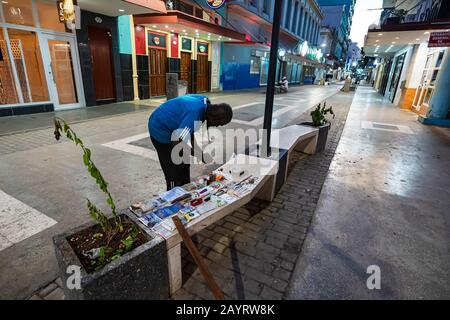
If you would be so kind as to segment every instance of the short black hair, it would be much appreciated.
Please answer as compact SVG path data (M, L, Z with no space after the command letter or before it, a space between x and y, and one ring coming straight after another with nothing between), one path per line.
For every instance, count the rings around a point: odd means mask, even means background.
M217 104L209 104L208 108L208 112L210 117L216 119L220 119L221 123L225 124L229 123L232 119L233 117L233 113L232 109L230 105L226 103L221 103Z

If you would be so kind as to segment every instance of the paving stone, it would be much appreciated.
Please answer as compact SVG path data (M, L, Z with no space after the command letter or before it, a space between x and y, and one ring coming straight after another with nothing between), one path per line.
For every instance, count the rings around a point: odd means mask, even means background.
M248 292L252 293L256 295L259 295L262 290L262 289L264 286L263 284L259 282L252 279L250 279L246 277L244 277L243 280L244 284L244 288L246 292Z
M48 284L45 288L41 289L38 294L39 294L39 296L44 298L45 297L53 291L58 287L56 283L55 282L51 282L53 283Z
M62 289L58 287L43 298L46 300L64 300L64 293Z
M224 286L224 292L229 299L238 299L243 296L247 299L282 299L303 244L304 239L312 220L319 196L342 131L349 106L335 108L336 118L329 132L326 150L320 154L306 156L293 150L287 181L271 203L255 199L248 204L203 230L199 233L195 240L208 265L219 283ZM188 276L183 288L174 299L212 299L213 297L188 252L183 248L183 274ZM292 124L310 120L310 116L307 111L300 118L294 119ZM56 288L51 287L50 293L57 296Z
M275 269L274 269L272 274L273 274L274 277L285 281L289 281L291 274L291 272L283 269L281 268L277 268Z
M260 295L260 298L267 300L281 300L283 296L283 294L265 285Z
M63 284L61 278L57 278L55 282L60 288L63 288Z
M294 263L291 262L286 260L282 260L281 264L280 264L282 268L288 271L293 271L294 269L294 265L295 267Z
M30 300L44 300L42 298L35 294L34 296L33 294L33 296L28 299Z
M226 222L227 221L234 223L239 226L244 224L247 221L245 220L244 220L232 215L228 215L228 216L224 218Z

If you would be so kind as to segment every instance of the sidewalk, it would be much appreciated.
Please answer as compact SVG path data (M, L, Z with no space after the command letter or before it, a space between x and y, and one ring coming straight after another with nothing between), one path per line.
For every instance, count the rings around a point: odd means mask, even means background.
M369 87L359 86L348 117L347 123L324 185L312 224L294 272L293 279L287 295L287 299L448 299L450 295L450 233L450 129L423 126L416 120L417 116L411 112L394 107ZM367 290L366 281L369 276L366 271L369 265L378 265L381 272L381 290Z
M286 183L271 203L254 201L214 224L193 237L211 272L228 299L245 299L249 300L264 299L284 299L289 283L292 279L294 267L300 253L324 182L344 125L354 94L350 93L338 93L328 100L328 106L332 105L336 115L329 133L326 150L319 154L308 156L298 153ZM173 299L214 299L187 251L183 250L184 254L183 265L183 288L174 295ZM310 120L309 114L305 113L298 119L293 119L292 124Z
M53 117L57 116L64 119L71 124L75 123L127 114L137 112L149 112L167 100L164 96L150 99L135 101L122 102L76 109L61 111L50 112L4 117L0 117L0 136L46 128L53 127ZM264 88L257 88L241 90L202 93L206 96L210 97L215 102L227 102L232 103L228 100L231 98L234 104L239 103L239 97L247 96L263 97ZM294 92L314 86L304 86L294 85L289 92Z
M331 101L337 115L331 128L328 147L325 152L312 156L297 154L296 163L289 176L289 180L272 203L254 201L194 237L202 254L207 260L209 266L227 294L227 298L258 299L266 298L277 299L281 297L287 285L316 205L319 198L321 187L324 181L342 130L354 94L339 93L327 100ZM195 265L186 250L184 250L183 267L184 288L175 295L174 299L189 298L211 298ZM31 299L63 299L61 283L58 279L34 293ZM291 119L292 124L309 120L309 113L304 113L299 119Z

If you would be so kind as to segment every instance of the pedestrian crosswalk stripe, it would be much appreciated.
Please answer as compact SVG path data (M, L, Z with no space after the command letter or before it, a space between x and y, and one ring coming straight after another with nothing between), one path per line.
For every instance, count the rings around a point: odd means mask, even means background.
M56 224L57 222L44 214L40 212L0 190L0 251L1 251L32 236Z

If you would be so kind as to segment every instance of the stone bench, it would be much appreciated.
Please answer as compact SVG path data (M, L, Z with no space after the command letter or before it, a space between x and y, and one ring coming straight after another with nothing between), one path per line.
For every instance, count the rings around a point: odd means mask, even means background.
M190 236L195 234L235 211L249 202L255 197L265 198L270 196L273 191L275 183L275 177L278 170L278 162L274 160L239 154L221 167L226 173L230 167L238 166L242 167L246 173L243 177L244 180L246 176L251 175L260 179L253 190L235 201L205 213L194 219L185 225L186 229ZM172 294L181 288L182 284L181 244L182 239L176 229L169 236L165 237L168 257L169 283L170 293Z
M297 151L302 152L308 154L315 154L318 139L319 129L309 126L301 125L293 125L279 129L272 130L271 139L271 147L280 150L286 150L288 154L287 157L287 163L285 167L284 177L286 181L287 175L292 154L292 151Z
M274 151L272 157L268 158L259 157L255 155L256 151L252 153L247 151L246 154L239 154L220 167L226 173L230 168L238 166L246 171L241 180L250 175L259 178L258 182L252 191L233 202L205 213L194 219L185 225L188 234L192 236L250 202L254 198L262 199L271 202L287 178L288 164L292 151L295 150L310 154L315 153L318 134L318 129L311 127L298 125L294 125L277 130L273 130L271 138L271 146ZM170 294L174 293L182 287L181 238L176 229L165 237L168 260L168 269Z

